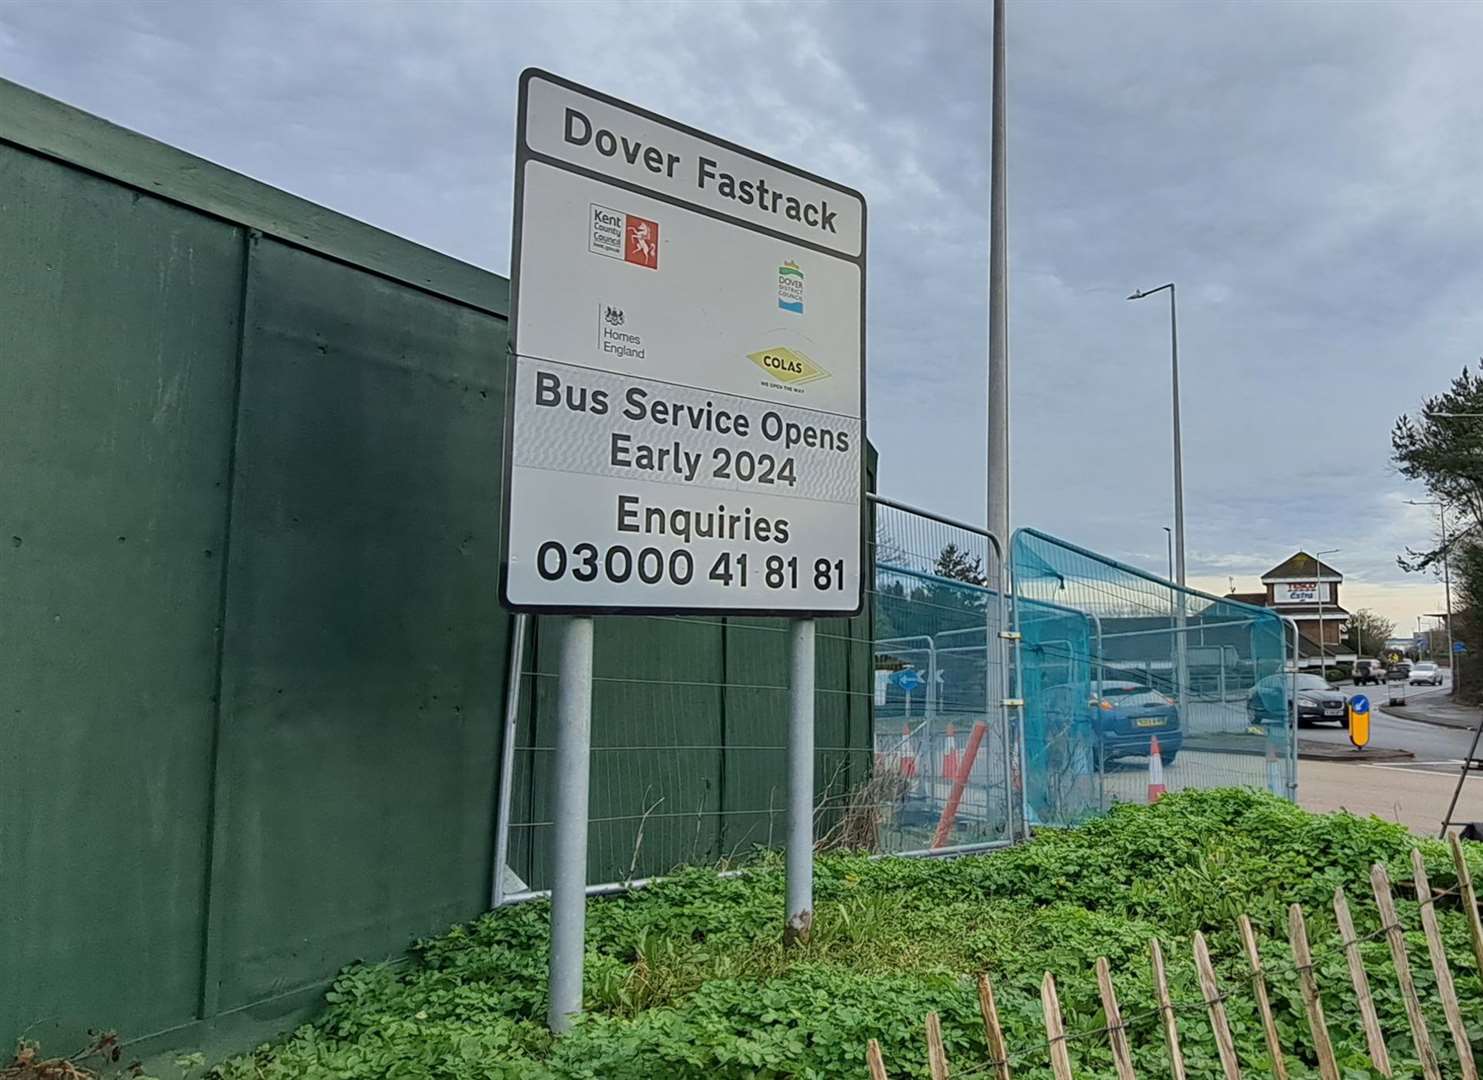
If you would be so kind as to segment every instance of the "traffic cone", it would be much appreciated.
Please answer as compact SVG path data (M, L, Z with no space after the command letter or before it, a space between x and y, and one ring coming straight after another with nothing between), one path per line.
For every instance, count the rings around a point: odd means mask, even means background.
M946 780L952 780L956 778L959 764L959 760L955 734L955 727L951 723L947 725L945 737L942 764L942 778Z
M917 770L917 763L913 745L910 722L903 723L903 735L899 760L899 767L901 775L908 780L915 778Z
M1163 774L1163 766L1157 736L1151 739L1149 750L1149 767L1147 789L1147 803L1154 804L1166 791Z

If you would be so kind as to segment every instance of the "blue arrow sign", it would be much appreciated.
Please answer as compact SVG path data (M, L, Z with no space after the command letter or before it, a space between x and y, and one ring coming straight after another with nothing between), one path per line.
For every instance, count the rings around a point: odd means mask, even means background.
M1370 704L1366 696L1362 694L1355 694L1349 700L1350 709L1355 712L1363 713L1370 711Z
M915 669L903 669L892 674L891 681L902 690L909 693L924 685L925 680Z
M1453 646L1453 653L1464 653L1467 651L1464 642L1455 642Z

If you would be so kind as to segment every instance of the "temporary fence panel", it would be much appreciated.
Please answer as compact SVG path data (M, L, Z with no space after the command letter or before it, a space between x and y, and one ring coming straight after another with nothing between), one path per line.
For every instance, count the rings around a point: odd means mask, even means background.
M1187 589L1028 528L1016 532L1010 549L1016 625L1020 633L1017 674L1025 701L1026 809L1034 823L1062 825L1076 822L1119 801L1143 801L1165 790L1249 785L1291 798L1295 783L1289 633L1277 613Z
M1015 834L1018 774L1013 730L1017 719L1005 705L1004 636L1008 606L998 545L984 531L888 500L875 501L875 571L871 602L874 619L874 720L876 764L873 798L881 853L959 850L1009 842Z
M595 890L621 887L687 865L729 866L763 848L781 846L786 823L786 738L788 682L787 620L696 617L617 617L598 620L595 647L590 828L587 882ZM549 887L545 860L554 792L562 778L551 775L556 674L553 649L541 647L547 620L535 620L522 667L511 786L507 865L498 889L500 903L525 899ZM820 620L817 646L816 757L818 830L822 836L837 828L849 793L870 775L867 618Z

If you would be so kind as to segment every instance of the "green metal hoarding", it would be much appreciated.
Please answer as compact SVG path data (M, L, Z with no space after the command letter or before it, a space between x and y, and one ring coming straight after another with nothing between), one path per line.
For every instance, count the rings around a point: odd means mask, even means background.
M23 1035L69 1049L87 1027L114 1028L149 1047L242 1047L305 1016L344 963L399 955L410 942L488 906L510 624L496 597L508 282L0 80L0 893L0 1039ZM701 859L737 849L751 796L775 763L725 748L777 743L786 719L727 674L747 668L749 685L787 682L782 636L740 619L703 627L614 618L599 628L597 672L621 673L594 700L594 744L643 744L657 694L703 747L692 781L714 791L717 812L673 826L697 833ZM869 653L864 620L823 624L819 745L869 749ZM625 814L635 793L600 781L593 791L593 821ZM549 694L526 695L520 737L540 746ZM516 802L528 810L548 800L548 778L533 767L517 778ZM537 838L512 851L516 872L538 881L545 855ZM528 670L549 670L536 619Z

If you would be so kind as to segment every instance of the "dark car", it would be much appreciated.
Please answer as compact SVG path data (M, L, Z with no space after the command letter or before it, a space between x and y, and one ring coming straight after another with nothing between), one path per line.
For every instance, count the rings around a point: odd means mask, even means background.
M1409 661L1403 660L1390 663L1386 671L1386 682L1394 681L1405 682L1409 681L1412 668Z
M1183 745L1177 705L1172 699L1146 685L1129 681L1102 681L1093 713L1093 726L1099 740L1102 761L1110 761L1123 756L1145 756L1149 754L1152 739L1157 736L1161 761L1171 765Z
M1296 680L1298 723L1302 726L1322 721L1332 721L1348 728L1348 699L1342 692L1319 676L1309 673L1300 673L1295 676L1288 674L1271 675L1259 681L1248 696L1247 709L1253 724L1284 722L1291 713L1291 691Z

